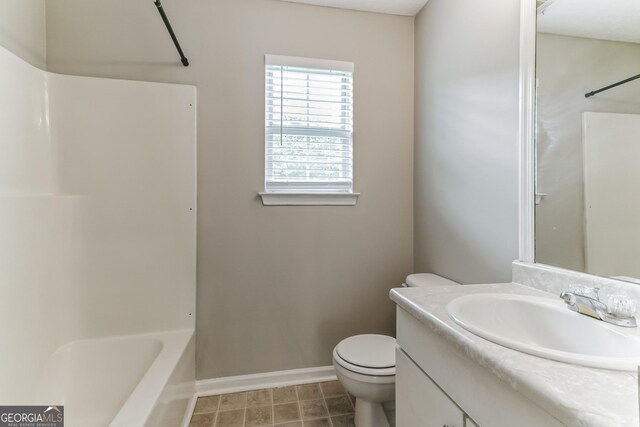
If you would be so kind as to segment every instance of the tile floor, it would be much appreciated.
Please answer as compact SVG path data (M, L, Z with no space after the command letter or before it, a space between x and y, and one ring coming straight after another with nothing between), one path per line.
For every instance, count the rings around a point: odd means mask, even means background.
M338 381L326 382L244 392L214 396L199 397L189 427L258 427L262 426L285 427L354 427L354 398L348 395Z

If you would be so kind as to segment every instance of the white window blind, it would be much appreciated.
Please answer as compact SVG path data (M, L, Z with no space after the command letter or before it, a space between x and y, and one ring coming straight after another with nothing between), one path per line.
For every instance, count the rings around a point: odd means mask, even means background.
M352 193L353 188L353 63L266 55L265 63L265 192L305 193L340 192Z

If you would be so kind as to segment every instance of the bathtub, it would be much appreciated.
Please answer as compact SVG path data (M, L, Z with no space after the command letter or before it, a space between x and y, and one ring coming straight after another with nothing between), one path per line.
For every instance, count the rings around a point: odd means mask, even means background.
M166 427L180 427L195 391L194 364L194 330L174 331L74 341L59 348L47 360L36 387L36 401L46 405L64 405L65 417L65 426L70 427Z

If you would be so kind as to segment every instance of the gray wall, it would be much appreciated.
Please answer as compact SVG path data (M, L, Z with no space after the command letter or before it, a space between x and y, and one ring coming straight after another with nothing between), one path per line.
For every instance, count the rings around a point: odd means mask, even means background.
M267 0L164 0L165 9L192 64L186 69L179 65L174 48L151 1L54 0L47 3L48 65L52 71L84 75L197 84L198 88L199 207L198 252L197 375L199 379L331 364L331 349L341 339L358 332L394 333L394 306L386 294L413 270L413 165L413 18L341 10ZM263 207L256 194L263 188L264 158L264 55L268 53L355 61L355 190L363 194L355 207Z
M583 180L582 111L640 114L640 83L634 82L589 98L584 97L585 93L637 74L640 69L640 44L571 37L548 34L538 34L537 47L538 106L537 117L537 151L538 191L548 194L536 208L536 261L579 271L585 270L584 249L584 195Z
M0 0L0 45L32 64L42 69L46 68L46 43L45 0Z
M414 188L415 268L419 271L433 272L463 283L511 281L511 263L518 255L518 143L519 2L515 0L491 0L482 2L470 0L430 0L416 19L415 63L416 69Z

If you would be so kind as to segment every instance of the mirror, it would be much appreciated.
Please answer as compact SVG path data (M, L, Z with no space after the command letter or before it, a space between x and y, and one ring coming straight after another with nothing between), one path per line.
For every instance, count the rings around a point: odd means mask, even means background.
M535 156L535 262L640 283L640 0L541 0L537 2Z

